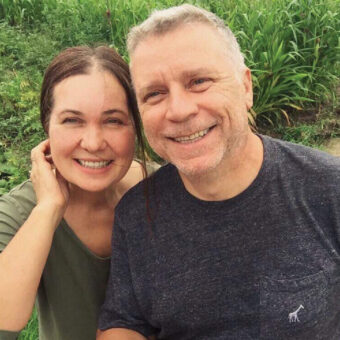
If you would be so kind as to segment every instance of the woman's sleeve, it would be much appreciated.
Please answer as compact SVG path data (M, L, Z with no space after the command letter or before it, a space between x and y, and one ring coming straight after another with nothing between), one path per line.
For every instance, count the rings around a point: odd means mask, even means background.
M0 254L11 240L29 215L35 204L35 196L31 181L26 181L6 194L0 197ZM0 330L0 340L16 340L21 332L16 332Z
M16 332L6 331L0 330L0 340L16 340L18 337L20 333L21 332Z
M149 176L158 170L161 166L161 165L153 161L148 161L146 162L147 172Z
M32 185L30 181L26 181L13 189L8 193L0 197L0 253L4 249L30 214L32 210L36 203L35 198L35 194Z
M112 328L123 328L136 331L147 337L155 334L155 330L145 320L141 312L134 292L130 269L125 233L119 221L119 217L116 212L112 244L112 254L110 271L105 300L100 312L99 323L99 329L104 330Z

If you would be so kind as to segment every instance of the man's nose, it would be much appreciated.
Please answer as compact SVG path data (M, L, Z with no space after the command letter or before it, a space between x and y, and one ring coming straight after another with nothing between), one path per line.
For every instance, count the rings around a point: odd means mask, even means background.
M184 88L178 88L170 91L167 111L166 118L172 121L185 121L198 113L198 106L196 101L194 97L196 94L192 93Z
M103 135L103 131L98 127L87 127L84 131L81 141L81 147L85 149L90 152L96 152L96 151L104 149L106 147L106 143L105 139Z

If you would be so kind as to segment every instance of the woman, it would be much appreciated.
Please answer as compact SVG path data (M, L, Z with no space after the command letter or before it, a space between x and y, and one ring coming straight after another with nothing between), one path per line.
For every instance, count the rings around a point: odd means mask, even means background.
M115 207L123 194L143 177L142 166L133 160L136 134L140 146L143 146L139 119L127 65L117 53L108 47L101 46L93 49L88 47L69 48L57 56L52 62L45 73L41 95L41 120L48 138L31 151L31 180L23 183L0 199L0 330L0 339L14 339L29 319L37 296L40 330L40 339L86 340L95 338L97 315L103 299L108 274L111 236Z

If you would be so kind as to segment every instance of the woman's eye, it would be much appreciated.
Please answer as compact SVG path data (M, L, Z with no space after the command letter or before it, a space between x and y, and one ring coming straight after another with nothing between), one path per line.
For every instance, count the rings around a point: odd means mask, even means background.
M115 118L112 118L108 119L104 122L108 124L121 125L123 124L123 121L119 119Z
M67 123L65 124L73 124L78 123L81 121L77 118L73 118L69 117L67 118L65 118L62 122L63 124Z

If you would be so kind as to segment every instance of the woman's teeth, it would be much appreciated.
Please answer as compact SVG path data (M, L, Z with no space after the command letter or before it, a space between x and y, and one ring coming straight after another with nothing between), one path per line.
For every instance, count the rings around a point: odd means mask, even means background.
M203 137L208 133L209 129L209 128L201 131L200 131L188 136L186 136L175 138L173 139L177 142L186 143L190 143L202 138Z
M89 168L95 168L93 169L103 168L107 166L112 162L110 161L100 161L96 162L92 161L86 161L78 159L78 163L84 167Z

